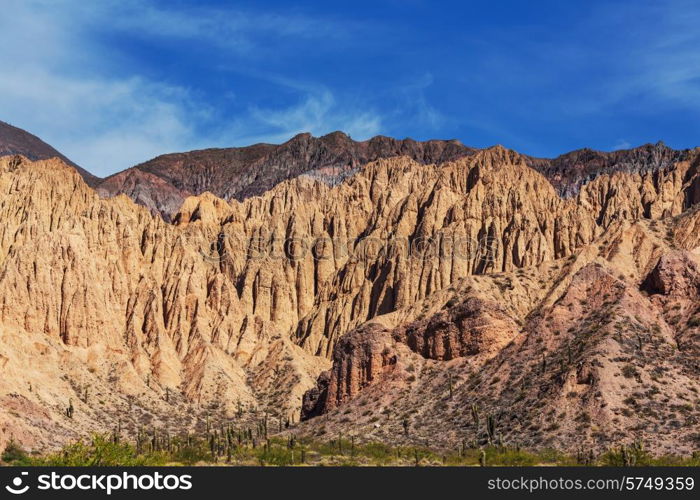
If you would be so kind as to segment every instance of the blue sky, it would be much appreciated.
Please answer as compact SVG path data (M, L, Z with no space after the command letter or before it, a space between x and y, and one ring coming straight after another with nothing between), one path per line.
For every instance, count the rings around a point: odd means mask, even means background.
M166 152L284 141L303 130L318 135L341 129L357 140L380 134L403 138L456 138L469 145L483 147L498 143L535 156L551 156L582 147L610 150L661 140L676 148L700 146L700 2L689 1L537 1L447 2L412 0L385 0L342 2L155 1L139 0L3 0L0 21L0 119L33 132L97 175L106 175Z

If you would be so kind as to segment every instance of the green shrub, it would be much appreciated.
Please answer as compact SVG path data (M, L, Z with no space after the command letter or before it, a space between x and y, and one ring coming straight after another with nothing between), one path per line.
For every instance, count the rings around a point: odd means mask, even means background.
M7 445L0 458L5 463L15 465L29 465L29 458L25 451L13 440L11 439Z

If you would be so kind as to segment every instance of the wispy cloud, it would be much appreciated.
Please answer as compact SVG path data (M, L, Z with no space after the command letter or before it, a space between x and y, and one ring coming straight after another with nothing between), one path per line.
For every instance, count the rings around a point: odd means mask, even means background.
M213 45L248 53L258 56L259 50L269 44L272 38L282 41L292 38L296 41L303 39L313 40L348 39L353 29L352 23L344 22L337 22L332 19L311 17L293 12L278 13L264 10L256 11L227 8L197 7L182 7L178 9L159 8L142 1L134 0L124 0L119 2L109 1L115 20L112 29L146 34L150 37L159 37L192 40L201 43L205 41Z
M615 151L620 150L630 149L633 145L631 143L623 139L619 139L612 147L611 150Z
M320 134L341 129L356 138L361 140L377 134L381 129L381 117L372 111L339 109L333 94L328 89L321 89L316 92L307 94L299 104L285 109L269 109L258 107L251 107L251 117L254 123L275 130L280 140L301 132L308 131L314 134Z
M423 124L429 129L437 130L444 127L449 118L442 113L430 103L426 96L426 92L434 84L434 76L430 73L424 73L408 83L398 88L402 95L401 108L397 111L401 114L408 115L409 119Z
M292 90L296 98L272 105L244 106L236 117L226 116L193 88L156 79L125 61L125 55L113 52L99 41L111 32L125 32L150 39L185 40L228 54L260 53L272 40L296 39L325 40L342 38L347 31L339 25L296 14L214 9L194 9L176 10L158 7L152 2L132 0L95 2L30 0L9 0L0 19L0 66L4 68L0 81L0 118L39 135L75 161L99 175L105 175L166 152L216 146L240 145L250 142L280 142L301 131L321 134L340 128L361 138L379 132L382 117L366 106L353 107L339 102L332 91L317 85L299 84ZM235 78L232 87L222 101L236 94ZM277 82L285 91L290 92L290 82Z

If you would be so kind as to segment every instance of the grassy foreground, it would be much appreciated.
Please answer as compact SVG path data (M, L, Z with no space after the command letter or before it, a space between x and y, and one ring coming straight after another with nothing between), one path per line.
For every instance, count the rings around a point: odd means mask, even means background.
M134 445L109 436L96 435L90 440L81 441L67 446L58 452L44 456L28 454L12 441L0 456L4 465L29 466L148 466L203 465L266 466L535 466L539 465L582 466L662 465L683 466L700 466L700 454L696 453L691 457L666 456L653 458L639 444L609 451L597 457L580 453L574 456L551 450L532 452L505 447L494 446L478 449L463 448L452 453L443 453L415 447L393 447L379 443L358 444L352 440L338 439L326 442L314 442L306 440L271 438L261 444L236 442L222 448L215 440L190 437L165 439L159 444L157 436L147 444L141 443Z

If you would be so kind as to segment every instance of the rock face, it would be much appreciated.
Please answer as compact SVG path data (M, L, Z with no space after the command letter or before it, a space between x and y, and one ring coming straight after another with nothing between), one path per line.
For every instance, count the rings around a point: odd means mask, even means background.
M650 413L628 417L624 401L661 377L676 389L668 404L680 407L693 399L697 348L696 298L688 297L699 247L697 200L698 153L659 169L602 174L581 187L576 198L562 198L545 176L530 166L531 159L498 146L435 164L427 160L448 154L451 144L413 146L411 155L352 164L353 176L318 180L329 172L292 176L258 196L228 201L208 192L186 197L170 223L151 212L164 204L175 205L178 193L156 199L146 186L159 184L163 178L151 172L128 172L121 181L145 208L124 195L105 198L89 187L75 170L58 159L33 161L17 156L0 157L0 372L0 444L13 435L31 449L46 449L91 432L109 432L120 420L126 433L150 424L181 431L202 424L207 415L244 420L263 410L280 419L308 418L299 431L318 432L316 414L328 414L329 425L354 428L370 438L392 440L403 434L400 414L412 413L422 432L432 432L447 447L463 440L472 402L498 419L504 436L534 446L574 447L579 435L600 447L620 439L624 429L637 425L644 436L658 435L657 449L690 449L690 432L669 432L674 418L654 399L640 409L664 416L670 424L662 424ZM544 429L554 418L561 420L562 432ZM344 411L357 412L351 426L338 415ZM683 426L695 418L695 409L683 413ZM249 155L272 155L266 145ZM72 419L64 413L70 403L76 408ZM423 439L418 432L398 439Z
M332 371L324 373L320 376L316 387L305 394L302 406L301 419L307 419L333 409L360 393L367 386L378 381L393 370L397 362L397 354L393 347L393 342L386 329L379 325L371 323L341 337L334 350Z
M408 345L410 349L428 359L444 361L466 356L473 356L499 350L517 335L519 328L517 324L498 304L474 297L470 297L462 303L435 314L428 319L418 321L398 329L393 334L394 339Z
M666 296L676 296L694 300L698 299L700 292L700 271L696 260L685 252L677 251L663 255L653 270L644 281L643 286L647 291L653 294L660 294Z
M336 344L333 353L333 368L319 377L317 385L305 394L301 417L303 421L330 411L357 396L367 386L381 382L396 371L399 357L409 349L427 359L446 361L467 356L484 359L494 355L518 334L518 325L506 312L495 303L474 297L469 297L463 302L452 305L448 302L445 309L425 319L412 322L390 330L377 323L367 323L340 338Z

